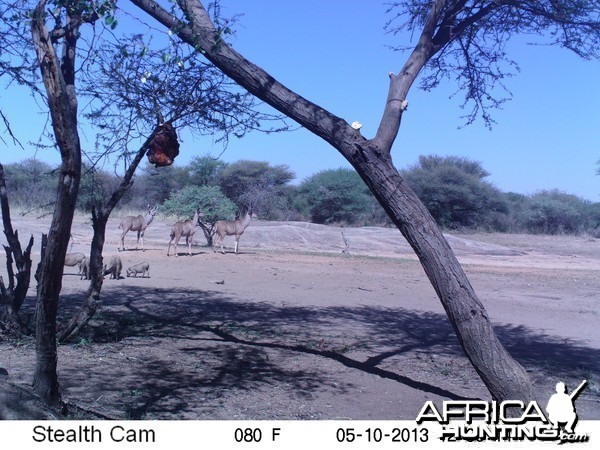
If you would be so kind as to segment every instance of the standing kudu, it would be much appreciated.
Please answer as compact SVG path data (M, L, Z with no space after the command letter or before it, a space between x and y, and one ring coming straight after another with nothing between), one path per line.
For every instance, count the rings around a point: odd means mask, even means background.
M169 256L170 248L173 243L174 247L174 255L178 257L177 246L179 241L182 236L185 236L188 247L188 252L190 256L192 255L191 248L193 236L196 231L196 227L199 226L199 219L201 215L197 208L192 220L180 221L175 223L172 228L170 237L171 237L168 247L167 256Z
M223 246L223 241L225 236L234 235L236 240L235 245L235 254L238 254L238 246L240 237L251 222L252 214L252 210L248 210L243 219L239 218L233 221L222 220L215 223L215 232L217 236L216 241L219 242L221 249L221 253L225 253ZM215 248L215 241L213 241L213 251L216 252Z
M158 206L153 207L149 207L147 215L145 217L141 215L135 216L127 216L123 218L118 228L123 230L121 237L121 245L123 250L125 250L124 239L128 231L137 231L137 243L138 245L141 237L142 244L142 251L144 251L144 233L146 228L152 221L157 212ZM119 247L118 250L121 250Z

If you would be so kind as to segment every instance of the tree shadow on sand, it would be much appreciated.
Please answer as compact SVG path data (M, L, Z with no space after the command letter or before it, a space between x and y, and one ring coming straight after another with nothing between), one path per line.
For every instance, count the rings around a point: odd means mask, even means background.
M366 305L359 307L303 307L244 301L226 296L217 291L150 289L130 286L105 291L101 311L84 332L94 344L113 344L127 340L168 339L178 343L170 365L141 351L135 374L129 374L128 385L140 387L132 391L126 407L128 418L142 418L150 411L176 419L183 409L201 416L203 405L215 405L233 392L252 392L262 386L284 384L299 395L309 397L318 389L328 389L340 394L349 394L356 388L349 383L335 383L318 369L305 366L290 368L289 360L299 355L326 359L354 370L358 370L445 398L457 400L466 397L436 385L417 380L403 372L401 363L392 371L387 364L411 352L443 355L454 359L465 358L446 316L433 313ZM526 327L496 326L496 330L500 339L514 357L528 369L542 368L546 376L564 377L576 368L596 377L600 374L600 350L535 332ZM99 390L115 391L114 373L101 373L95 382ZM62 314L67 318L78 306L79 298L66 296L62 302ZM178 355L198 362L193 366L177 367ZM201 404L190 404L190 391L202 392ZM84 375L70 374L69 384L76 385Z

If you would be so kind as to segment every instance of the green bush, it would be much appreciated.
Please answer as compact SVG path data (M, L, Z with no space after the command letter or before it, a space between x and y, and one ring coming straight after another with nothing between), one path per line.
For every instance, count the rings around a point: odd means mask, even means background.
M268 162L241 160L227 165L220 173L219 184L224 194L242 209L252 208L264 217L266 211L273 210L273 206L278 204L285 195L288 184L296 176L286 165L271 166Z
M218 185L219 180L223 171L227 167L227 163L213 157L208 154L202 156L193 158L187 168L190 183L199 186L211 186Z
M589 214L591 203L584 200L574 195L564 193L557 190L542 191L530 197L526 223L526 229L531 233L556 234L573 234L585 231L591 224L591 218Z
M223 194L218 186L187 186L173 194L165 201L161 208L161 213L167 215L174 216L179 220L183 220L191 218L198 207L202 214L202 221L212 223L222 219L233 219L237 210L236 205Z
M102 208L112 194L117 188L120 182L119 178L103 171L99 170L95 167L88 166L84 164L82 168L82 174L77 202L77 209L88 212L92 210L93 207Z
M341 169L321 171L303 181L298 189L298 196L295 205L314 222L324 224L367 225L373 223L373 218L380 214L380 207L359 175L352 169L339 168Z
M157 168L148 163L144 167L138 170L139 174L135 177L133 185L123 200L123 204L133 203L137 206L144 206L148 204L161 204L174 193L189 185L189 175L187 167L174 165L170 166Z
M56 169L44 162L34 159L27 159L16 163L4 165L5 179L11 206L29 209L51 204L55 200L58 178L58 173Z
M176 216L179 220L183 220L192 218L197 208L199 209L201 214L200 218L202 230L209 246L212 246L213 240L214 225L216 221L224 219L231 220L235 218L235 214L237 209L236 205L223 194L218 186L187 186L172 195L163 205L162 210L162 214Z
M485 179L490 174L483 169L480 163L459 157L421 156L418 163L403 172L404 178L428 209L438 224L443 227L451 229L466 228L478 228L492 230L501 230L507 227L508 202L501 192Z

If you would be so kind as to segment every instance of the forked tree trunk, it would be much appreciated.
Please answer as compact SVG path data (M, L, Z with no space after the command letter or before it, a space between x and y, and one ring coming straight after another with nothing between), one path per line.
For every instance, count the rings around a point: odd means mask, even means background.
M203 232L205 238L207 242L208 247L212 247L213 245L213 240L215 232L215 230L214 223L208 223L200 222L200 226Z
M61 160L54 213L37 275L38 279L36 314L36 363L33 382L34 391L50 405L58 406L61 401L57 373L57 355L56 320L65 260L81 177L81 150L77 127L77 101L75 91L75 71L74 64L78 27L72 26L67 28L64 39L62 61L58 58L45 24L45 1L41 0L33 14L31 27L34 44L47 96L55 139L61 154Z
M496 337L485 309L477 297L448 243L426 208L401 177L391 161L390 151L398 132L402 115L406 107L406 96L415 79L427 62L448 40L434 43L434 35L439 18L446 2L441 0L433 0L418 43L398 75L390 74L390 87L382 121L374 139L367 140L342 119L301 97L278 82L261 68L251 63L222 41L209 16L198 0L176 0L187 18L184 24L152 0L130 0L169 29L176 30L180 38L198 50L226 74L250 92L331 144L351 163L369 187L416 253L443 306L465 352L495 400L534 400L532 385L526 372L506 351Z

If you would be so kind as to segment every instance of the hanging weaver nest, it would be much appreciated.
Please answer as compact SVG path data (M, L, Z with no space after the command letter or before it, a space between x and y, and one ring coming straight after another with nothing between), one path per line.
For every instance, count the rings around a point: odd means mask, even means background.
M148 150L146 154L150 163L155 165L155 167L162 167L171 165L176 157L179 153L179 143L177 139L177 135L175 129L169 121L158 126L158 130L148 145Z

